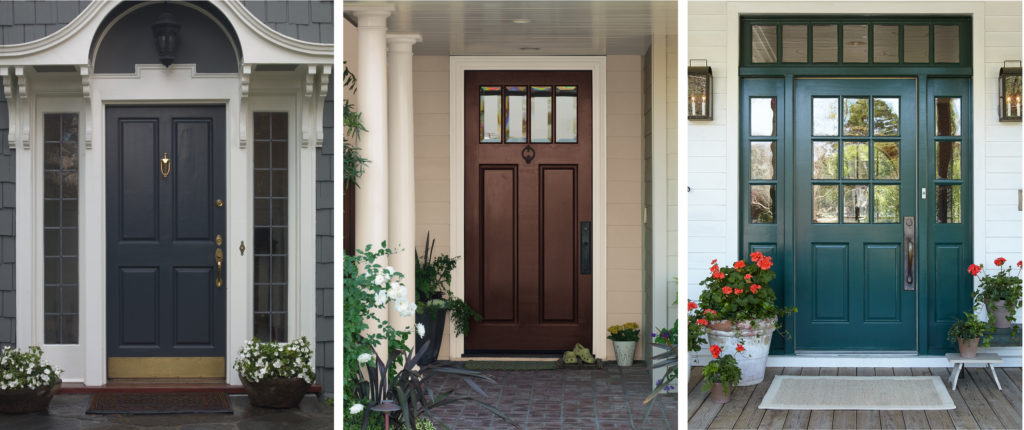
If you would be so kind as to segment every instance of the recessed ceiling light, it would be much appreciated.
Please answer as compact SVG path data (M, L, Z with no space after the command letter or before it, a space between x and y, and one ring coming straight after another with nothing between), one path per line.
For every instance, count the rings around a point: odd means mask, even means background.
M522 50L527 51L538 51L541 49L538 47L521 47L518 49Z
M531 22L531 20L527 19L517 19L512 21L512 22L518 24L527 24Z

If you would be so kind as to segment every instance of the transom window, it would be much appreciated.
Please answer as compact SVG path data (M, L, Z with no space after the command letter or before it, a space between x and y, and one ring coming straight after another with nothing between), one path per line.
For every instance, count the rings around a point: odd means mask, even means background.
M480 143L500 144L523 143L552 143L552 136L555 143L577 143L577 94L578 90L576 86L524 85L510 85L508 86L480 86Z

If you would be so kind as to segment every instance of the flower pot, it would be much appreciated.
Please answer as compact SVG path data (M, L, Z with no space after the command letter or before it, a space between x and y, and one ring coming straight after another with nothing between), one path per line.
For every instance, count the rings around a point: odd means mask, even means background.
M425 329L425 334L422 338L417 335L415 340L417 354L421 350L424 344L429 340L431 342L427 346L427 350L417 364L423 366L432 363L437 360L444 335L445 322L449 311L448 309L427 309L425 308L422 313L418 313L415 318L417 323L423 324Z
M240 379L252 405L260 407L282 409L296 407L308 390L311 384L300 378L270 378L257 382L248 381L239 373Z
M1010 328L1012 324L1006 319L1010 312L1006 307L1006 300L998 300L1000 301L987 302L986 305L988 312L992 315L995 328Z
M722 349L722 354L733 354L742 373L738 386L744 386L755 385L762 382L771 342L771 336L775 329L776 317L755 321L744 321L735 323L730 321L715 321L709 325L708 336L709 345L719 345ZM736 352L736 346L742 342L745 349L741 352Z
M969 339L957 338L958 342L959 352L962 358L972 358L976 357L977 352L980 338L975 338Z
M49 387L45 386L32 389L27 388L8 390L0 390L0 413L12 414L38 412L46 411L53 397L59 389L61 384L59 379L57 383Z
M616 356L618 366L623 367L632 366L636 345L636 341L612 341Z
M728 395L724 391L724 387L723 383L714 383L711 389L711 399L713 403L723 404L728 402L735 387L731 387Z

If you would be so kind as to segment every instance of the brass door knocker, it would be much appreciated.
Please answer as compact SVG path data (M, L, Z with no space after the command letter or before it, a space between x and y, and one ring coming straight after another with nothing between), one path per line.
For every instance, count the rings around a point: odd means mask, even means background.
M170 160L168 157L168 153L164 152L163 154L163 158L160 159L161 164L160 169L163 178L168 178L170 171Z

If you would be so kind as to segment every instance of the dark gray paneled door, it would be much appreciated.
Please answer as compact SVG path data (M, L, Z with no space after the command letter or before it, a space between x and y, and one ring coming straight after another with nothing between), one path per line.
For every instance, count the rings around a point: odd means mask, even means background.
M225 352L225 282L217 286L218 277L225 281L215 259L217 237L225 234L225 210L215 202L225 198L225 111L223 106L112 106L106 108L107 218L107 348L109 357L198 357L223 356Z

